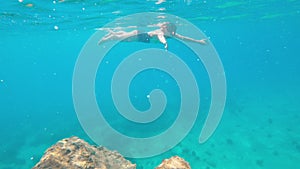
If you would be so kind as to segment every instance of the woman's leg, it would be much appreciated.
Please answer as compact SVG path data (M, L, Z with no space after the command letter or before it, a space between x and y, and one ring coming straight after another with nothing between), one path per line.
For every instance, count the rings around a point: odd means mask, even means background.
M128 32L122 31L114 32L110 30L110 32L101 39L100 40L98 43L98 45L102 43L108 41L119 40L128 39L126 38L131 39L135 39L130 37L134 37L137 36L138 32L137 30L132 30L134 31Z

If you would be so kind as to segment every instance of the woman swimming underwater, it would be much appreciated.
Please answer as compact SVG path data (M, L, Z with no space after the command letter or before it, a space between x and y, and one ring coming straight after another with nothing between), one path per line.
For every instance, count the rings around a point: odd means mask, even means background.
M157 40L164 45L165 49L168 49L168 44L166 39L175 37L184 41L188 41L203 44L207 44L205 39L201 39L199 40L178 34L176 31L177 28L175 24L168 22L166 22L157 24L155 25L160 27L159 28L159 29L147 32L139 32L138 30L134 30L129 32L121 31L115 32L109 29L109 33L99 40L98 45L102 44L103 42L116 40L120 40L130 42L137 41L135 42L139 42L150 43L154 38L154 41Z

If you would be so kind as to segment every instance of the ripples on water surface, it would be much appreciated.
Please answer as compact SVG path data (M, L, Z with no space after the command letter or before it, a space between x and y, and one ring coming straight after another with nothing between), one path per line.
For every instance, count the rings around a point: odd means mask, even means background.
M222 1L216 1L212 2L208 1L185 0L165 1L150 1L152 0L144 1L131 0L125 1L113 0L91 1L61 0L63 1L37 1L33 0L29 1L25 0L2 2L0 11L1 25L0 29L4 30L33 29L46 30L59 28L62 29L88 29L100 26L118 17L140 12L165 12L179 16L192 21L218 21L238 19L242 19L251 21L260 21L266 19L285 17L291 17L299 15L300 5L299 1L295 0L278 1L272 0L274 1L230 1L226 2Z

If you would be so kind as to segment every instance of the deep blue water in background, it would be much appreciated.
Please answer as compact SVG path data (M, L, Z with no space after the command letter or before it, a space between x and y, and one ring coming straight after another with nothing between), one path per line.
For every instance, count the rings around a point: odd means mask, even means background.
M94 28L98 28L118 17L139 12L166 12L186 19L199 27L208 36L220 55L225 70L227 82L227 102L222 121L212 138L202 145L198 144L197 139L203 123L205 113L208 109L210 96L208 78L201 63L194 63L191 59L185 58L201 84L201 105L200 116L194 128L184 141L170 151L155 157L143 159L129 159L138 164L138 168L155 168L163 159L177 154L189 161L192 167L197 169L208 168L297 168L300 157L300 109L299 105L300 97L299 59L300 33L300 1L296 0L276 1L232 1L228 2L214 1L186 1L180 0L163 2L159 4L155 1L139 1L135 0L125 1L112 0L100 1L88 1L72 0L61 2L26 0L21 3L16 0L3 2L0 6L0 110L1 114L0 129L0 168L29 168L38 162L44 151L50 146L60 139L74 135L78 136L92 143L79 124L72 102L72 79L74 67L80 50L91 35L95 32ZM154 79L150 82L145 83L145 77L141 75L136 78L131 91L132 96L142 97L154 85L161 83L160 78ZM172 103L168 108L170 112L178 108L178 93L175 82L169 77L170 86L164 86L168 97ZM144 110L149 106L146 100L133 98L134 104L137 108ZM170 49L183 56L185 52L179 49L175 41L170 41ZM139 88L134 90L140 84L145 84L146 90ZM145 72L145 76L156 76L149 73ZM101 76L97 81L101 85ZM110 103L106 103L108 111ZM103 99L98 95L99 102ZM96 94L102 93L96 89Z

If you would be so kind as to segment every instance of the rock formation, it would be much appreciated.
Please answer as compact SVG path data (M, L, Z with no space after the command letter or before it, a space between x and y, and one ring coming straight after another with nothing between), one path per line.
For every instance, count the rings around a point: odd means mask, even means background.
M82 140L77 137L67 138L62 140L58 142L47 150L41 159L39 163L37 163L32 169L135 169L136 165L131 163L118 153L114 151L111 151L103 147L97 147L89 145L88 143Z
M110 151L104 147L100 147L92 146L86 142L82 140L77 137L71 137L58 141L56 144L49 148L47 150L41 159L32 169L136 169L136 165L125 159L122 155L115 151ZM164 160L162 162L156 169L191 169L190 165L183 159L177 156L172 157Z
M187 162L182 158L181 158L178 156L174 156L168 159L163 160L161 164L157 167L155 168L158 169L191 169L191 168L188 162Z

